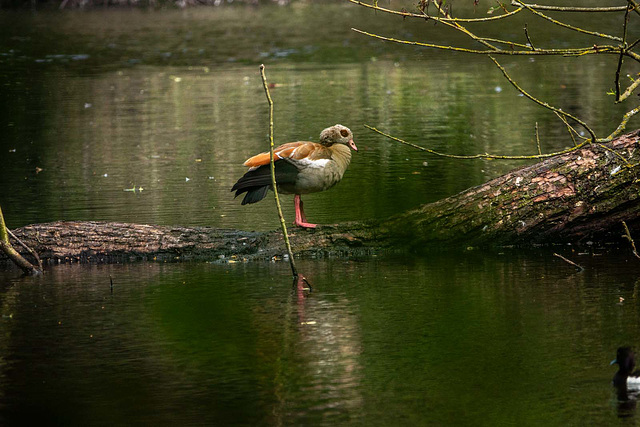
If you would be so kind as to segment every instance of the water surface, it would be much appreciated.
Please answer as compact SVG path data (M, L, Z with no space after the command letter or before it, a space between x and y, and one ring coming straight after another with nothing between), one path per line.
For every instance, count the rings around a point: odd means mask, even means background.
M341 262L303 261L299 264L313 285L311 293L295 290L284 263L216 264L157 264L98 266L58 266L37 281L14 278L3 284L0 329L2 337L0 413L8 424L38 416L59 424L273 424L298 425L361 424L373 425L474 424L611 423L619 414L609 382L615 370L607 365L617 344L638 336L637 275L620 273L627 268L625 260L612 263L587 255L578 258L588 270L579 274L563 262L534 253L521 256L470 253L463 257L391 258Z
M209 263L51 266L43 278L21 278L17 269L4 266L0 274L0 424L22 424L43 419L49 424L311 425L612 424L620 415L635 418L635 411L619 407L609 383L615 369L608 365L618 345L639 343L638 262L627 249L592 246L579 250L567 245L530 251L444 253L352 259L300 260L299 268L312 284L312 293L293 287L286 263ZM349 31L354 26L391 36L451 43L459 39L434 24L393 19L346 4L295 3L289 6L236 7L172 11L0 12L0 199L9 227L58 220L99 220L270 230L278 226L272 201L242 207L228 190L244 172L243 159L267 148L268 110L257 66L265 62L275 106L276 141L315 140L322 129L338 122L352 128L359 148L343 181L331 191L305 197L307 214L313 222L332 223L389 216L485 182L523 163L453 160L422 154L365 129L364 123L426 147L454 154L493 153L528 154L536 152L534 127L538 123L545 153L572 145L563 123L517 94L488 59L381 43ZM630 104L612 105L610 96L616 57L571 58L499 58L504 67L533 94L583 118L603 137L613 130ZM573 39L552 25L528 26L535 43L563 46L595 42L589 37ZM486 35L522 37L523 19L493 29ZM598 22L600 29L615 32L620 16L611 13ZM553 255L556 251L584 266L582 273ZM291 220L293 211L289 197L284 199L285 216ZM596 28L587 18L577 18L580 25ZM640 70L627 63L630 75Z

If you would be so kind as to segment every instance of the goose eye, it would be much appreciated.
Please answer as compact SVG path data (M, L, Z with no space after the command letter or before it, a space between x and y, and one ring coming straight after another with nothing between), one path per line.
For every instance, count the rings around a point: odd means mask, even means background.
M343 136L341 137L347 137L348 135L348 131L344 129L343 129L339 131L341 132L339 133Z

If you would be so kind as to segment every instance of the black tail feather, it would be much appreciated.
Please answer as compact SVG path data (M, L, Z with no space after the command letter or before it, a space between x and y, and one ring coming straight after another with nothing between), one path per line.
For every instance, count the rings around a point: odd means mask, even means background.
M242 205L255 203L260 201L266 197L268 190L270 186L262 186L248 190L242 201Z
M271 174L269 165L264 165L253 170L249 171L235 183L231 190L236 192L235 197L247 192L241 204L244 205L258 202L265 197L269 188L271 188ZM289 162L278 161L276 164L276 179L280 188L280 184L290 184L294 183L298 172L297 168Z

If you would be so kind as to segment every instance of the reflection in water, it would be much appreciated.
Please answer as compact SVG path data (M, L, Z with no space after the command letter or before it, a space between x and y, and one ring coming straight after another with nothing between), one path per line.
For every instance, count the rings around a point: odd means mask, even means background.
M619 385L615 386L617 399L617 413L619 418L627 418L634 417L636 412L637 402L637 392L633 393L629 393L627 389L626 385Z
M327 301L322 295L312 292L307 283L301 279L294 280L292 297L296 300L291 304L293 324L289 335L285 337L285 346L288 350L290 372L283 373L283 381L278 390L280 406L277 412L280 424L300 425L311 421L336 422L349 419L362 407L360 358L361 346L357 317L353 315L350 301L343 295L335 301Z
M318 298L305 298L297 303L300 339L297 351L301 357L308 361L307 371L310 378L306 386L300 390L309 401L293 411L318 412L324 418L330 418L333 414L346 416L361 405L362 399L358 391L361 372L359 361L361 350L361 343L357 318L352 312L352 302L345 296L340 296L335 302L325 301Z

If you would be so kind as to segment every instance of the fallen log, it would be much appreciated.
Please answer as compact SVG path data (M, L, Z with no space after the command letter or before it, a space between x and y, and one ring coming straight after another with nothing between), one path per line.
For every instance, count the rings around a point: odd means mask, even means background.
M363 253L384 249L418 250L515 245L525 246L555 243L571 243L575 244L621 242L625 233L621 223L625 221L632 235L640 230L640 130L620 137L608 144L592 144L575 151L515 170L481 185L450 197L383 220L347 223L334 226L320 226L315 229L292 229L290 235L294 254L333 255ZM111 262L144 259L166 260L219 259L223 261L280 256L285 252L281 231L256 232L199 227L175 227L106 222L58 222L24 226L13 232L45 260L57 262L66 261Z

